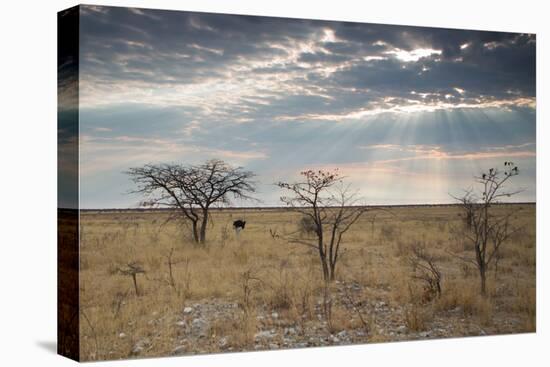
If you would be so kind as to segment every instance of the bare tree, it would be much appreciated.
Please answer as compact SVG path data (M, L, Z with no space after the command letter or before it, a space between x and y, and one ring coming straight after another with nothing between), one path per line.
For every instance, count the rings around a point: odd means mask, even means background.
M277 234L277 237L284 237L288 242L304 245L316 250L319 254L324 280L327 282L335 279L336 267L344 234L348 231L351 227L368 209L364 206L358 206L356 194L349 191L349 186L344 186L342 180L337 171L332 172L320 170L316 171L306 170L301 173L302 181L292 183L280 182L276 184L281 188L289 191L291 195L281 197L282 202L298 211L304 216L310 218L314 229L313 233L305 237L303 231L289 234L282 236Z
M454 255L462 260L474 264L478 270L480 278L480 291L483 296L487 294L486 285L487 272L492 261L497 257L500 248L512 234L517 230L510 225L510 219L515 211L511 210L504 212L495 211L493 207L500 202L502 198L511 197L521 191L507 191L505 185L511 178L519 174L518 168L511 162L505 162L503 171L493 168L475 178L481 189L481 197L473 189L467 190L463 197L454 197L459 201L467 222L463 231L459 232L474 246L475 258L471 258Z
M422 302L428 302L435 298L440 297L442 290L441 285L442 275L441 271L437 265L435 256L427 251L426 246L420 243L414 243L411 249L411 253L409 257L409 262L411 265L413 273L411 278L424 282L424 294L422 298Z
M177 215L191 224L193 239L196 243L204 243L206 239L206 231L209 218L209 211L215 204L226 205L230 203L230 198L241 199L253 199L248 195L255 192L254 174L239 167L234 167L218 159L214 159L198 165L162 164L148 164L141 167L131 168L126 172L139 187L134 191L144 195L148 198L141 202L141 206L175 208Z
M141 265L137 262L130 262L125 266L127 267L121 267L117 269L117 272L122 275L128 276L132 278L135 292L136 296L140 296L137 280L137 274L143 274L146 272L145 271Z

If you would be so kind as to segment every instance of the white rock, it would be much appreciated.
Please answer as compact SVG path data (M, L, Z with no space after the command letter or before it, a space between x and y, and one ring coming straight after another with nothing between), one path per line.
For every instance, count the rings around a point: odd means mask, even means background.
M201 337L203 337L207 336L207 332L209 327L208 322L200 318L195 318L197 319L193 319L191 326L193 333L197 334Z
M254 336L255 339L268 339L273 337L273 336L270 331L261 331L257 333Z
M181 345L176 347L172 350L173 355L174 354L178 354L184 352L185 352L185 346L183 345Z
M137 354L141 352L144 349L143 346L139 345L135 345L132 350L133 355L134 354Z
M126 334L122 332L119 334L119 338L125 338L126 336Z
M185 314L189 314L193 312L193 308L191 307L186 307L183 309L183 313Z
M335 335L339 338L346 338L348 335L347 331L343 330L344 331L341 331Z
M149 339L146 338L139 341L133 346L132 351L133 354L137 354L139 353L151 345L151 343Z
M292 335L296 334L296 329L293 327L289 327L284 330L284 333L288 335Z
M219 339L218 344L220 348L222 348L226 346L227 346L228 342L228 338L227 337L223 337Z

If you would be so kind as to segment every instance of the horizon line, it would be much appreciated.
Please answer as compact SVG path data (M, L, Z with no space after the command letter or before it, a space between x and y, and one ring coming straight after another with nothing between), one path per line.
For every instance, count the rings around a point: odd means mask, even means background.
M93 208L68 208L58 207L57 210L69 210L92 211L169 211L176 210L179 208L145 208L141 207L135 208L125 207ZM392 204L353 205L348 207L371 207L375 208L386 207L416 207L445 206L458 206L462 203L452 202L445 203L434 203ZM210 210L236 210L259 209L298 209L303 207L275 206L230 206L226 207L211 207ZM529 205L536 204L536 201L513 201L511 202L507 202L493 203L496 205Z

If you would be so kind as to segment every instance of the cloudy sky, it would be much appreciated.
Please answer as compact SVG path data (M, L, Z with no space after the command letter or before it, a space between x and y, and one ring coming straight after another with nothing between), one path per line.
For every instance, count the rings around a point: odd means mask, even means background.
M490 167L501 167L504 161L513 160L522 170L513 186L525 190L514 199L535 201L535 35L244 16L85 6L81 7L80 91L81 207L86 208L136 207L140 198L126 193L134 187L124 172L128 167L157 162L197 163L215 157L257 172L261 205L279 205L280 192L272 184L278 180L294 179L302 168L338 168L368 204L445 203L472 183L473 176Z

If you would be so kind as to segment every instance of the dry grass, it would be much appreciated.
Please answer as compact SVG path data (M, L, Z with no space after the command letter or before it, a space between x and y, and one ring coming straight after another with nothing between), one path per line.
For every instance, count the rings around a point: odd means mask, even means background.
M81 318L81 356L86 360L126 358L135 355L135 344L146 339L139 356L169 355L181 343L185 344L185 352L219 352L222 337L235 350L254 350L256 332L274 327L292 327L304 335L315 325L328 335L344 330L366 329L359 320L357 310L345 306L337 289L330 292L333 299L330 328L317 315L323 287L317 253L299 245L291 245L271 237L270 230L297 231L300 221L299 214L283 210L226 210L213 213L213 224L208 230L207 244L203 247L192 244L183 226L173 222L162 225L168 214L159 212L86 212L81 214L80 290L82 307ZM467 328L473 325L490 333L535 331L535 205L524 205L513 221L524 230L503 247L496 277L492 270L488 278L489 297L485 299L478 296L479 282L475 268L466 266L447 252L469 253L467 246L452 236L451 229L462 223L456 207L407 207L392 209L391 214L379 212L373 226L368 214L350 230L343 243L344 249L337 270L338 284L357 282L362 290L354 302L370 325L367 339L358 340L372 342L394 340L387 329L397 325L405 325L410 332L429 330L438 319L449 323L449 336L470 335L475 333ZM411 278L410 264L405 260L411 246L420 241L435 254L443 275L441 297L426 304L422 302L421 286ZM229 315L209 325L208 335L197 341L189 341L178 322L187 322L182 309L206 301L234 303L238 306ZM140 296L135 295L131 277L118 274L115 269L133 262L140 264L146 273L137 275ZM232 220L246 217L247 225L237 238L231 227ZM384 300L394 311L367 310L369 304ZM167 260L172 248L172 278ZM278 313L277 320L263 316Z
M411 304L405 311L405 324L409 330L416 331L424 331L428 329L429 325L433 315L431 307L427 306L423 306L416 304Z

